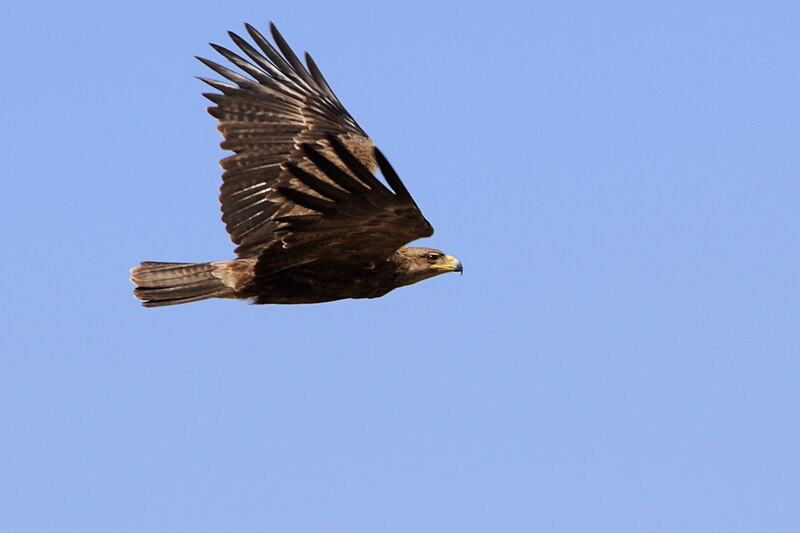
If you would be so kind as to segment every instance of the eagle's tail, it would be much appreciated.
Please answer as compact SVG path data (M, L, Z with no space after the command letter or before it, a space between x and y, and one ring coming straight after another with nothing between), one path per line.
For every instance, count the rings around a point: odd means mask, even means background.
M143 262L138 266L131 269L131 281L138 286L133 294L143 301L142 306L153 307L182 304L211 298L232 297L237 291L222 280L229 281L230 265L236 261L225 261L208 263L183 263Z

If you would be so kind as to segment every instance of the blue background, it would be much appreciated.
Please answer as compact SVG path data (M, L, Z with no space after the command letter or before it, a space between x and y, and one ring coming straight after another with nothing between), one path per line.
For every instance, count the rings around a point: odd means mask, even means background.
M800 245L800 40L797 2L399 2L383 5L364 2L139 2L123 4L22 2L6 6L0 25L3 78L2 351L0 366L0 530L7 531L112 532L175 531L441 532L800 531ZM273 19L297 51L310 50L345 105L392 161L437 232L428 243L462 259L466 274L437 278L373 300L290 307L212 301L165 309L142 309L132 296L127 270L141 260L204 261L233 258L218 210L220 139L194 76L210 74L192 55L217 58L207 41L230 45L225 32L248 21L265 30Z

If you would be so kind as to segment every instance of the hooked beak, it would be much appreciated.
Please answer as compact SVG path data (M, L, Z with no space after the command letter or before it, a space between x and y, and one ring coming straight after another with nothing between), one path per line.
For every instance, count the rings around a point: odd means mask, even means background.
M447 263L443 264L432 265L432 268L443 270L447 272L459 272L463 276L463 266L461 262L456 258L452 256L448 255L446 257Z

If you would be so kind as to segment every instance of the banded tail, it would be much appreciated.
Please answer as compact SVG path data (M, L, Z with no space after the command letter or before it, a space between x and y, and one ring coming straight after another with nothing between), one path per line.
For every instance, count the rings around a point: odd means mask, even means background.
M131 269L131 281L138 286L133 294L143 301L142 305L146 307L155 307L182 304L212 298L235 297L236 291L232 274L237 270L235 266L237 260L205 263L183 263L143 262L138 266Z

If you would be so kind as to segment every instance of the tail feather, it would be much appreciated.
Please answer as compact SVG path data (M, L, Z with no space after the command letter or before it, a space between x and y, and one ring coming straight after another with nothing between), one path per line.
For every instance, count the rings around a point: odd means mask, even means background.
M187 303L211 298L231 296L236 292L234 288L225 284L219 275L220 268L224 270L228 262L208 263L178 263L144 262L139 266L131 269L131 281L138 286L134 292L135 296L143 301L142 305L146 307L155 307Z

